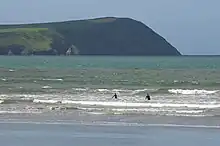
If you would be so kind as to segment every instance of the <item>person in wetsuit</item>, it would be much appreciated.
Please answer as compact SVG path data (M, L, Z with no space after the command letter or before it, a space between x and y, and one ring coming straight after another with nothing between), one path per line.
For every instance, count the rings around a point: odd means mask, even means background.
M146 97L145 98L145 99L150 100L151 100L151 98L149 94L147 93Z
M113 98L117 99L118 97L116 93L115 93L112 98Z

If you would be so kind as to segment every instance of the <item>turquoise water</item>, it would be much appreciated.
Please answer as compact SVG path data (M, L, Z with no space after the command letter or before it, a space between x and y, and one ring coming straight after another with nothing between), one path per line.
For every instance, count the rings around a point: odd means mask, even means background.
M77 112L86 112L92 114L106 114L113 115L117 114L128 115L138 114L149 115L188 116L219 116L220 110L220 94L219 90L220 82L220 57L139 57L118 57L104 56L100 57L96 56L71 56L69 57L63 56L0 56L0 92L1 114L8 114L23 113L42 114L57 111L68 112L77 110ZM148 92L152 97L152 101L146 101L145 97ZM111 98L115 92L120 97L116 100Z
M220 57L163 57L121 57L105 56L99 57L101 56L75 56L71 57L57 56L30 56L26 57L20 56L14 56L10 57L6 56L0 56L0 67L7 68L65 68L104 68L110 68L117 69L115 68L124 69L130 69L134 68L145 69L220 69Z

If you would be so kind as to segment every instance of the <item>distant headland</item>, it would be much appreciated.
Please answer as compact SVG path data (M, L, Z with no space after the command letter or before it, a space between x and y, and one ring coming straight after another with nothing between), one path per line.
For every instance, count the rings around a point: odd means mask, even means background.
M0 25L0 55L103 55L126 56L181 56L180 52L163 38L147 26L140 22L129 18L124 18L106 17L104 18L98 18L94 19L47 23L26 24L10 25Z

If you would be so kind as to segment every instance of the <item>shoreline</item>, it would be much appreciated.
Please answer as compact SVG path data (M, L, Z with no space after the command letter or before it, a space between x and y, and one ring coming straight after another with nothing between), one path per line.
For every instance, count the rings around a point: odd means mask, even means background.
M155 127L165 127L172 128L170 127L185 128L209 128L220 129L220 125L219 123L220 117L187 117L167 116L163 116L141 115L92 115L88 113L74 112L72 113L55 113L33 114L0 114L0 124L3 123L35 123L62 124L78 124L87 125L85 124L92 125L102 125L129 126L134 126Z
M39 122L35 121L22 121L12 120L4 121L0 120L0 124L20 124L37 125L64 125L71 126L71 125L75 126L79 125L90 126L106 126L123 127L144 127L161 128L172 128L191 129L195 128L196 129L220 129L220 126L215 126L197 125L187 125L169 124L147 124L129 123L111 122L76 122L70 121L72 122L64 121L43 121Z

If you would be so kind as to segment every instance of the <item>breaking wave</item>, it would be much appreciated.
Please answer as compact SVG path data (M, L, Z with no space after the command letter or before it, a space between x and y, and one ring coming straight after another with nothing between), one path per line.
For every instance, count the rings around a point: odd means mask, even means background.
M86 88L73 88L73 90L78 91L90 92L103 93L116 93L114 92L121 93L125 93L133 95L141 93L152 92L158 91L160 89L110 89L104 88L94 89L90 88L92 89Z
M0 100L0 104L4 103L4 100Z
M0 111L0 114L25 114L29 113L36 114L41 113L43 112L37 111Z
M137 95L149 93L154 94L175 94L192 95L205 95L214 94L220 91L218 90L214 90L196 89L168 89L164 88L152 89L119 89L110 89L102 88L98 89L80 88L73 88L73 90L77 91L88 92L103 93L107 93L111 94L116 92L117 93L123 93L133 95Z
M6 104L15 104L16 107L20 107L28 105L44 108L46 111L48 106L52 106L50 110L74 110L76 109L80 111L97 113L97 111L102 113L119 114L140 114L163 115L171 115L175 116L179 115L188 116L186 115L194 116L213 115L215 116L220 115L220 101L217 92L219 90L201 90L193 89L195 90L173 89L166 89L166 93L164 95L164 88L163 91L154 89L150 92L159 93L155 95L151 94L153 99L150 101L145 101L143 97L144 97L145 93L149 91L149 89L137 89L133 90L129 89L108 89L74 88L70 88L64 92L54 91L50 93L34 94L0 94L0 104L6 108L10 107ZM119 99L111 99L112 92L116 90L120 92ZM104 94L101 92L109 92ZM173 94L181 94L179 95L171 95ZM204 96L200 96L201 94L205 94Z
M98 106L115 107L137 107L141 108L146 107L160 108L165 107L178 108L182 107L187 108L206 109L220 108L220 104L189 104L181 103L183 104L177 103L179 104L171 103L140 103L122 102L112 102L94 101L82 101L64 100L44 100L34 99L33 102L36 103L46 103L50 104L53 103L70 104L82 105L93 106Z
M33 99L1 99L0 102L0 104L8 104L21 103L32 103L33 101Z
M168 92L175 94L182 94L187 95L202 94L214 94L218 92L220 90L212 90L208 91L210 90L206 90L192 89L194 90L186 89L187 90L181 89L169 89Z
M107 113L111 112L119 114L119 113L123 114L130 113L136 113L140 114L149 113L167 113L178 114L182 114L186 115L187 114L196 115L200 115L206 111L199 109L198 111L197 109L193 110L183 110L167 109L161 109L157 108L159 109L151 108L111 108L113 109L109 108L94 108L88 107L86 108L78 108L79 110L83 110L88 111L93 113L94 112L103 112L101 113L105 112Z
M45 78L47 79L41 79L44 81L63 81L63 79L49 79Z
M3 78L0 79L3 81L7 81L7 79Z
M53 87L49 86L43 86L42 89L51 89Z
M63 103L61 101L57 100L46 100L34 99L33 102L36 103L45 103L50 104Z

